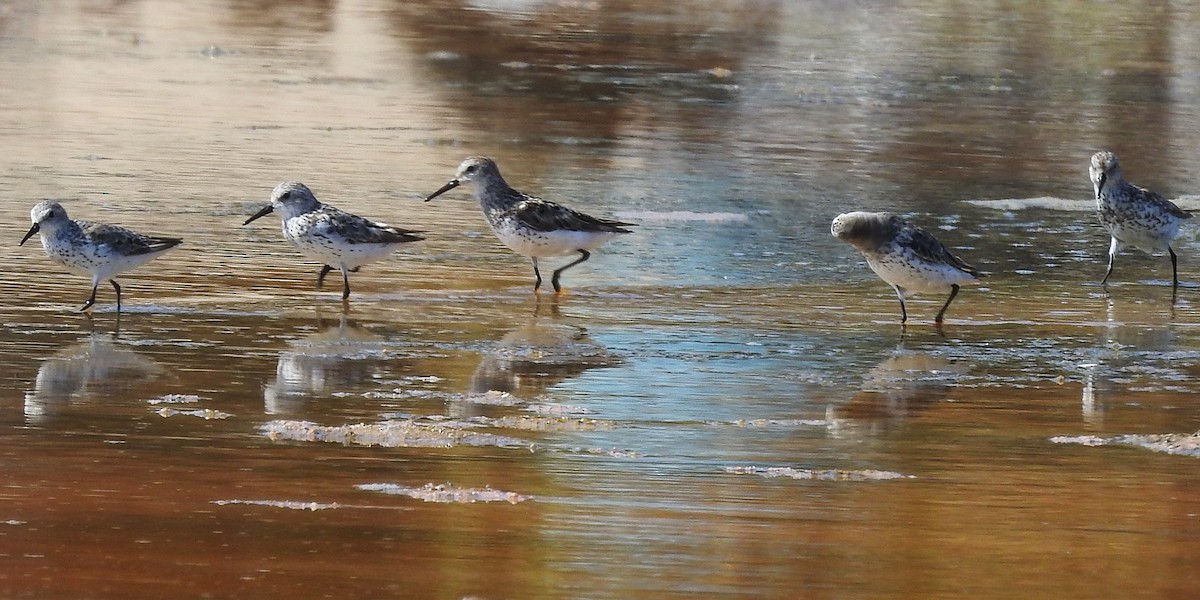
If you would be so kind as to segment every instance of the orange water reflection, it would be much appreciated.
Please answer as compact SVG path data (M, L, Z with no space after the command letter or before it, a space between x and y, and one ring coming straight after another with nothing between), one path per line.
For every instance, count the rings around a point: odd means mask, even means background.
M1051 437L1197 431L1196 242L1179 247L1184 286L1173 304L1161 260L1130 254L1117 284L1099 289L1107 243L1087 213L1086 156L1102 145L1120 152L1132 179L1174 195L1196 189L1196 15L1157 4L957 7L942 3L714 2L367 2L237 2L201 7L140 1L98 6L20 2L0 7L0 131L5 139L2 215L9 228L0 287L0 428L0 594L7 597L794 598L798 597L1192 597L1200 586L1196 459L1130 447L1053 444ZM423 204L465 155L496 154L513 186L607 216L636 215L641 228L572 271L572 293L560 299L530 296L528 264L495 242L466 193ZM891 292L827 232L829 219L846 207L906 211L992 274L985 286L964 292L942 332L918 319L901 331ZM363 268L345 310L336 291L312 289L314 270L270 228L239 227L282 179L302 179L332 205L429 233L418 248ZM60 272L34 247L16 246L35 201L59 197L74 215L187 238L184 246L123 280L125 313L102 301L91 318L74 314L89 282ZM281 421L328 429L409 422L426 438L368 445L362 437L283 439L266 426ZM499 502L439 503L377 491L428 486L501 493ZM520 444L454 444L453 428L517 440ZM916 299L916 314L932 314L939 299Z

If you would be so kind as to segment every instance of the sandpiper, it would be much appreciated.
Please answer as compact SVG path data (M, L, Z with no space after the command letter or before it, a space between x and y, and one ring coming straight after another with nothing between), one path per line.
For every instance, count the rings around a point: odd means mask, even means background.
M565 270L589 259L592 251L620 234L633 233L626 228L636 224L592 217L553 202L531 196L511 188L502 177L496 164L491 158L469 157L461 163L454 178L426 198L426 202L462 184L472 184L474 193L489 225L501 242L517 253L531 259L536 277L534 292L538 292L542 282L539 266L539 258L580 254L579 258L553 272L551 282L556 294L561 293L560 276Z
M850 212L838 216L832 221L831 232L833 236L852 245L862 253L871 269L895 290L900 302L903 324L907 321L905 293L950 293L949 297L935 318L935 322L941 324L947 309L959 291L961 284L977 283L983 275L953 254L933 235L896 215L884 212Z
M1101 151L1091 157L1089 173L1094 190L1100 222L1111 235L1108 266L1101 285L1106 283L1113 270L1115 256L1126 246L1131 246L1152 254L1166 250L1170 257L1172 265L1173 287L1178 288L1177 257L1170 244L1179 234L1180 224L1193 216L1158 194L1125 181L1122 176L1117 156L1111 152Z
M283 235L306 257L324 264L317 278L317 288L322 287L326 275L335 268L341 271L344 284L342 299L347 300L350 294L348 272L357 272L362 265L385 258L402 244L422 240L421 232L407 230L372 221L320 202L308 187L300 182L281 182L272 192L271 203L246 220L245 225L276 210L281 214Z
M65 267L72 273L92 278L91 295L79 312L89 312L94 304L99 283L107 279L116 291L118 314L121 309L121 287L115 279L116 275L145 263L183 242L178 238L145 236L119 226L70 219L61 204L55 201L43 201L34 206L31 212L32 226L18 244L23 245L29 238L38 233L47 256L54 262Z

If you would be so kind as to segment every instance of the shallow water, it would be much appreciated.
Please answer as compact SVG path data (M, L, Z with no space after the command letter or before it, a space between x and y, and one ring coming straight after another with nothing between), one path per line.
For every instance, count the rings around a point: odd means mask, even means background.
M172 3L11 3L0 6L1 212L10 244L0 245L2 307L0 594L9 597L402 597L406 598L1193 597L1200 586L1200 475L1194 458L1132 446L1060 443L1199 430L1198 242L1178 242L1183 287L1172 297L1168 259L1127 252L1118 259L1112 286L1099 288L1108 242L1090 213L1086 158L1100 147L1117 151L1131 180L1174 197L1200 192L1200 16L1189 3L963 5L937 2L567 2L236 2L193 8ZM465 191L423 202L468 154L493 155L514 187L641 225L565 275L566 297L533 296L530 266L496 243ZM990 276L958 297L940 331L931 324L942 298L911 300L904 330L890 289L827 231L831 218L846 209L901 211L931 230ZM301 179L329 204L426 233L428 238L352 275L353 297L344 311L336 285L314 290L317 269L285 244L272 217L241 227L282 179ZM101 288L94 316L77 315L89 283L50 264L35 241L18 247L34 202L60 198L72 216L187 238L184 246L122 278L124 310L118 320L111 288Z

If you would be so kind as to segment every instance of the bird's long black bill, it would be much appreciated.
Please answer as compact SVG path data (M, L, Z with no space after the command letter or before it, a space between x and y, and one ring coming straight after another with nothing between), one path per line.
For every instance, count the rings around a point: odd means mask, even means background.
M257 219L273 212L273 205L268 205L254 215L247 219L243 224L244 225L249 224Z
M461 185L458 179L453 179L440 188L436 191L428 196L425 201L427 202L444 193Z
M22 245L29 239L40 231L40 225L35 223L29 230L21 240L18 246Z

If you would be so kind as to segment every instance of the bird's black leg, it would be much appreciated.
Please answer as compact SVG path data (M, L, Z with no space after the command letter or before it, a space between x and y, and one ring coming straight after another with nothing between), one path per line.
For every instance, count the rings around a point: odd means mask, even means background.
M119 314L121 310L121 288L118 283L114 279L110 279L110 282L114 288L116 292L117 302L117 313Z
M323 287L323 283L325 278L333 269L330 265L323 265L317 279L317 288L320 289Z
M348 277L348 271L345 267L341 268L341 272L343 276L344 284L343 294L342 299L347 300L350 295L350 287Z
M1105 274L1101 282L1102 286L1106 285L1107 281L1113 270L1114 262L1114 255L1110 254L1109 259L1108 266Z
M580 263L584 262L590 258L590 253L586 250L580 249L577 251L581 254L580 258L554 271L552 278L552 285L556 293L561 293L561 287L559 281L561 273L566 270Z
M535 257L531 257L531 260L535 274L535 278L534 293L537 294L539 290L542 283L542 279L539 268L538 259Z
M899 300L902 316L901 323L904 324L907 320L907 316L905 304L905 300L904 295L902 289L898 286L893 286Z
M95 302L96 294L97 293L98 281L94 283L91 294L89 298L81 308L79 312L83 313L87 313L92 306Z
M935 322L939 324L943 322L944 315L947 309L960 290L960 286L957 284L952 284L950 296L935 318Z
M1118 241L1114 236L1110 245L1109 260L1107 270L1104 277L1101 282L1102 286L1106 285L1106 283L1113 270L1115 258L1118 251Z
M1173 280L1173 288L1177 288L1179 284L1177 273L1177 257L1173 250L1168 245L1168 250L1171 260L1172 264Z

